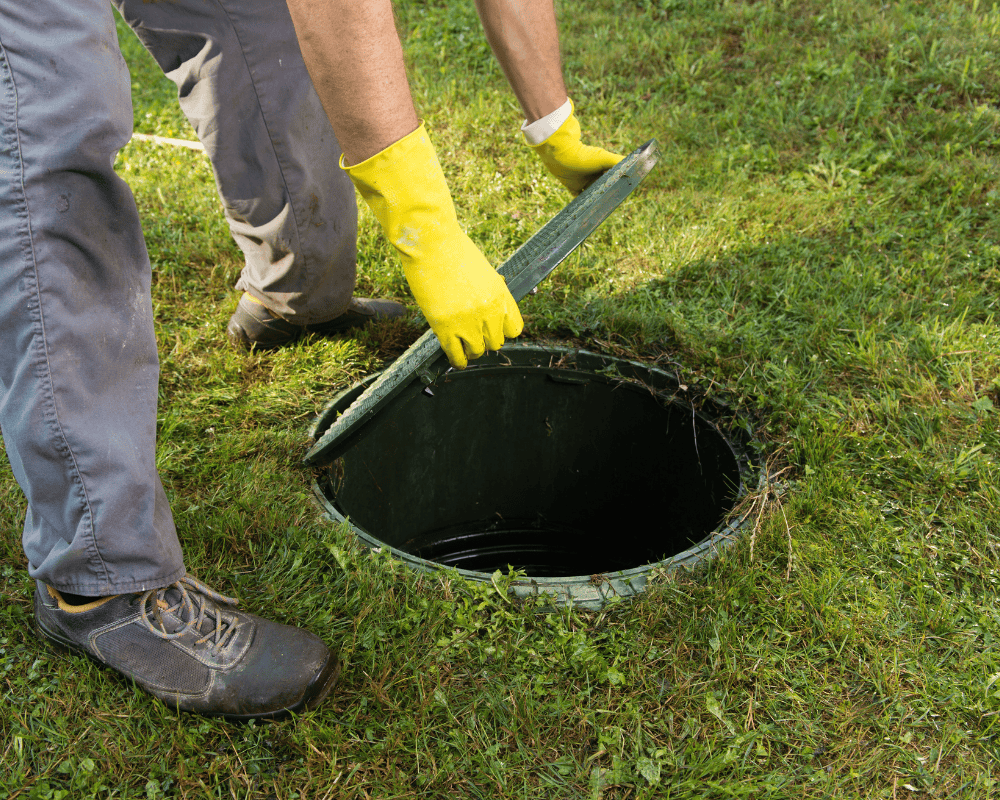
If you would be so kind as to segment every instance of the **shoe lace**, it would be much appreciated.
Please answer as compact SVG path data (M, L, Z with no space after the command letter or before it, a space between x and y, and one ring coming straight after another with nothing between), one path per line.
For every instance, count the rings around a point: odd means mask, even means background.
M232 642L242 624L235 614L227 614L215 604L236 606L239 600L219 594L193 576L185 576L167 587L146 591L140 599L142 621L151 632L165 640L178 639L193 630L203 634L195 643L200 645L212 640L212 649L224 648ZM163 616L164 612L173 614L185 621L178 630L170 631ZM202 626L209 617L216 623L204 631ZM168 592L173 593L173 603L168 598Z

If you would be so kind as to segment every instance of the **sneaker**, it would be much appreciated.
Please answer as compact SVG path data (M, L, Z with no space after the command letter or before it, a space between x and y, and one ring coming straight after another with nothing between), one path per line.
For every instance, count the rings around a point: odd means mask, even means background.
M346 311L328 322L299 326L280 317L251 295L244 293L241 297L236 309L227 326L227 336L235 347L248 350L277 348L292 343L305 333L332 335L379 320L403 317L407 312L405 306L394 301L353 298Z
M297 627L282 625L235 609L236 600L222 596L188 575L165 588L98 599L83 605L69 605L56 590L38 581L34 600L36 629L41 637L57 646L86 655L98 663L114 669L172 708L236 721L275 718L314 707L330 692L339 674L339 660L318 637Z

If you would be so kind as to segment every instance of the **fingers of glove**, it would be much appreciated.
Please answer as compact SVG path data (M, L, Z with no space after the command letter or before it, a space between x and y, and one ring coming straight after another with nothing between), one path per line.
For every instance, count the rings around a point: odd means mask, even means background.
M499 347L495 348L489 348L484 338L481 334L475 334L470 331L470 336L466 339L463 337L465 355L469 361L477 359L483 355L487 349L499 349Z
M486 349L494 351L498 350L503 346L505 339L503 330L505 322L505 318L495 317L484 319L482 327L482 337L484 341Z
M575 197L590 185L593 181L597 179L598 175L580 177L582 176L558 176L559 180L569 191Z
M503 323L503 333L506 338L514 338L520 335L524 326L523 319L516 302L512 296L508 295L506 306L506 312Z
M509 291L502 277L497 274L495 288L496 292L492 306L489 313L482 315L482 331L488 350L500 350L506 338L513 338L519 335L523 329L523 321L517 303Z
M451 365L457 369L464 369L468 363L463 342L457 335L438 334L439 342Z
M623 157L600 148L581 145L543 155L543 162L552 174L568 189L577 195L609 169L621 161Z
M485 317L478 314L464 315L452 319L450 323L432 325L452 366L463 370L469 361L481 357L487 349L499 350L504 341L504 337L496 334L503 326L499 319L493 320L496 314L491 314L487 311Z
M567 171L581 175L586 175L592 173L602 173L619 163L624 157L610 152L601 148L577 143L576 147L568 148L566 152L559 154L562 167Z
M562 183L574 194L578 194L591 184L607 170L619 163L624 157L610 152L601 148L588 146L580 144L572 153L564 153L565 159L560 165L558 172L553 170Z
M496 351L501 349L506 339L518 336L523 328L523 321L513 297L508 294L502 305L503 311L495 307L480 317L467 319L460 324L447 327L439 325L442 330L438 335L441 345L453 366L464 369L468 361L479 358L488 350ZM450 330L451 334L445 334L444 329Z
M589 167L596 171L604 172L613 167L623 160L624 156L608 151L602 148L596 147L585 146L586 154L586 158Z

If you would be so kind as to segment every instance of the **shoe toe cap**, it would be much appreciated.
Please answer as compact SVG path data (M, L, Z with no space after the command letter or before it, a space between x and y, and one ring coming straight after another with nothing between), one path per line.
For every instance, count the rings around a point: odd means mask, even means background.
M218 674L216 683L217 703L233 710L224 716L238 718L266 718L304 710L314 706L327 695L340 674L338 656L318 637L302 629L257 618L254 640L243 659L230 671Z

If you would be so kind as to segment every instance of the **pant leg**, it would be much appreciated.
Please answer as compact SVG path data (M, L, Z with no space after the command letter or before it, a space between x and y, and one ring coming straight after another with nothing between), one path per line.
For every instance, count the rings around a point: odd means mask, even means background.
M145 0L112 0L121 14L178 89L180 104L209 154L231 232L246 256L246 265L236 287L252 294L278 314L298 324L326 322L346 310L355 285L357 210L354 187L339 166L340 148L303 63L288 10L284 0L174 0L152 3Z
M69 592L92 595L121 593L166 585L185 573L168 503L154 467L158 366L150 290L150 268L132 192L113 171L114 156L131 135L130 79L118 48L112 10L105 0L31 0L0 0L0 428L11 465L28 503L23 542L31 576Z

